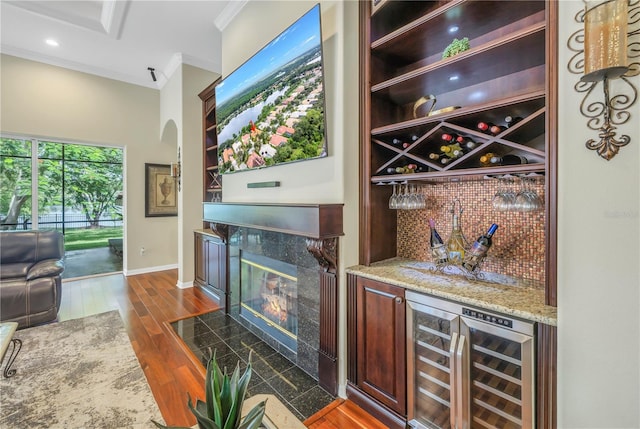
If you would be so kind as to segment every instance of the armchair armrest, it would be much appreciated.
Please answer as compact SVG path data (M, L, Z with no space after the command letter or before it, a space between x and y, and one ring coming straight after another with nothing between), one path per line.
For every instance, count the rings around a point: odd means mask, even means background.
M48 259L46 260L40 261L35 264L28 270L27 275L27 280L30 280L43 277L52 277L61 274L64 270L64 264L63 260Z

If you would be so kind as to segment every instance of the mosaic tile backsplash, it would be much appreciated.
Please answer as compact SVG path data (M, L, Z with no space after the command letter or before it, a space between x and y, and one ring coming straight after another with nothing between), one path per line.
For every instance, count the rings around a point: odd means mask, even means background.
M544 288L545 272L545 215L544 208L534 212L498 211L493 206L492 201L497 191L506 188L518 192L522 187L521 180L515 179L510 182L496 179L488 179L478 181L430 184L421 185L420 190L427 198L427 208L418 210L398 210L398 233L397 256L422 261L431 261L429 244L430 232L428 221L432 217L436 223L436 228L444 241L449 237L452 227L451 207L456 197L460 200L463 211L460 221L461 228L470 245L494 223L500 225L493 238L493 244L482 266L482 271L496 273L520 279L531 280L534 285ZM537 193L544 202L544 179L540 177L528 183L528 187Z

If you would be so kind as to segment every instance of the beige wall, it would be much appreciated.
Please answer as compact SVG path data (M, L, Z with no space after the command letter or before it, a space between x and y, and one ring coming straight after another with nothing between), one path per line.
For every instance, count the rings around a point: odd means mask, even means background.
M329 157L279 166L256 171L241 172L224 176L223 202L328 203L344 203L344 225L345 235L340 239L339 264L341 268L357 264L358 256L358 91L357 1L321 1L321 11L325 78L326 118L328 149ZM253 1L248 3L222 32L223 77L230 73L315 5L317 1ZM341 391L344 395L345 375L345 331L340 332L340 375ZM340 296L340 323L344 326L346 296L344 292L346 283L343 269L339 274ZM247 183L275 180L282 182L280 188L247 189Z
M187 65L182 65L182 71L181 88L182 138L180 142L182 165L182 188L179 195L180 211L178 238L182 245L179 249L179 272L178 285L182 287L191 286L194 278L194 229L202 229L203 162L202 129L202 102L197 95L217 79L220 75Z
M572 89L580 76L567 72L570 53L566 45L570 35L581 27L574 20L575 14L584 7L582 1L560 1L559 62L559 107L560 117L558 143L559 157L559 228L558 286L559 344L558 371L558 428L640 428L640 156L640 99L630 110L632 120L617 129L618 134L628 134L632 140L613 160L606 161L584 147L588 139L598 139L597 131L587 129L586 120L578 111L582 98ZM636 88L640 88L640 77L631 78ZM602 100L602 85L594 94ZM612 88L621 88L619 81L613 83Z
M177 259L177 217L144 218L144 163L168 163L175 159L175 146L160 142L160 95L159 91L10 56L2 55L1 67L0 130L3 134L20 135L60 140L121 147L125 149L125 254L124 267L126 274L166 267L175 267ZM140 255L140 247L145 247L147 253Z

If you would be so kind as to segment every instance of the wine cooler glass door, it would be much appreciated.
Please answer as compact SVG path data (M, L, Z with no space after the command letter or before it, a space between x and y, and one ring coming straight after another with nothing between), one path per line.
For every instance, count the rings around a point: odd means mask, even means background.
M534 356L533 337L478 321L461 317L461 334L467 341L470 369L469 374L470 416L470 428L530 429L534 427L534 388L533 384L534 376L533 360Z
M407 348L408 356L408 396L409 424L415 428L439 428L446 429L455 427L455 411L455 396L452 392L452 388L455 384L454 378L455 366L455 347L457 343L460 316L407 300L408 340Z

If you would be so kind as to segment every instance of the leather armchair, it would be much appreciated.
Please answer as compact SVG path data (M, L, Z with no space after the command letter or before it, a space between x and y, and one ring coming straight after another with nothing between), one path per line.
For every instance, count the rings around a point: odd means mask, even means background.
M55 320L61 303L61 275L64 270L64 237L59 231L0 231L0 321L11 321L18 322L19 329Z

